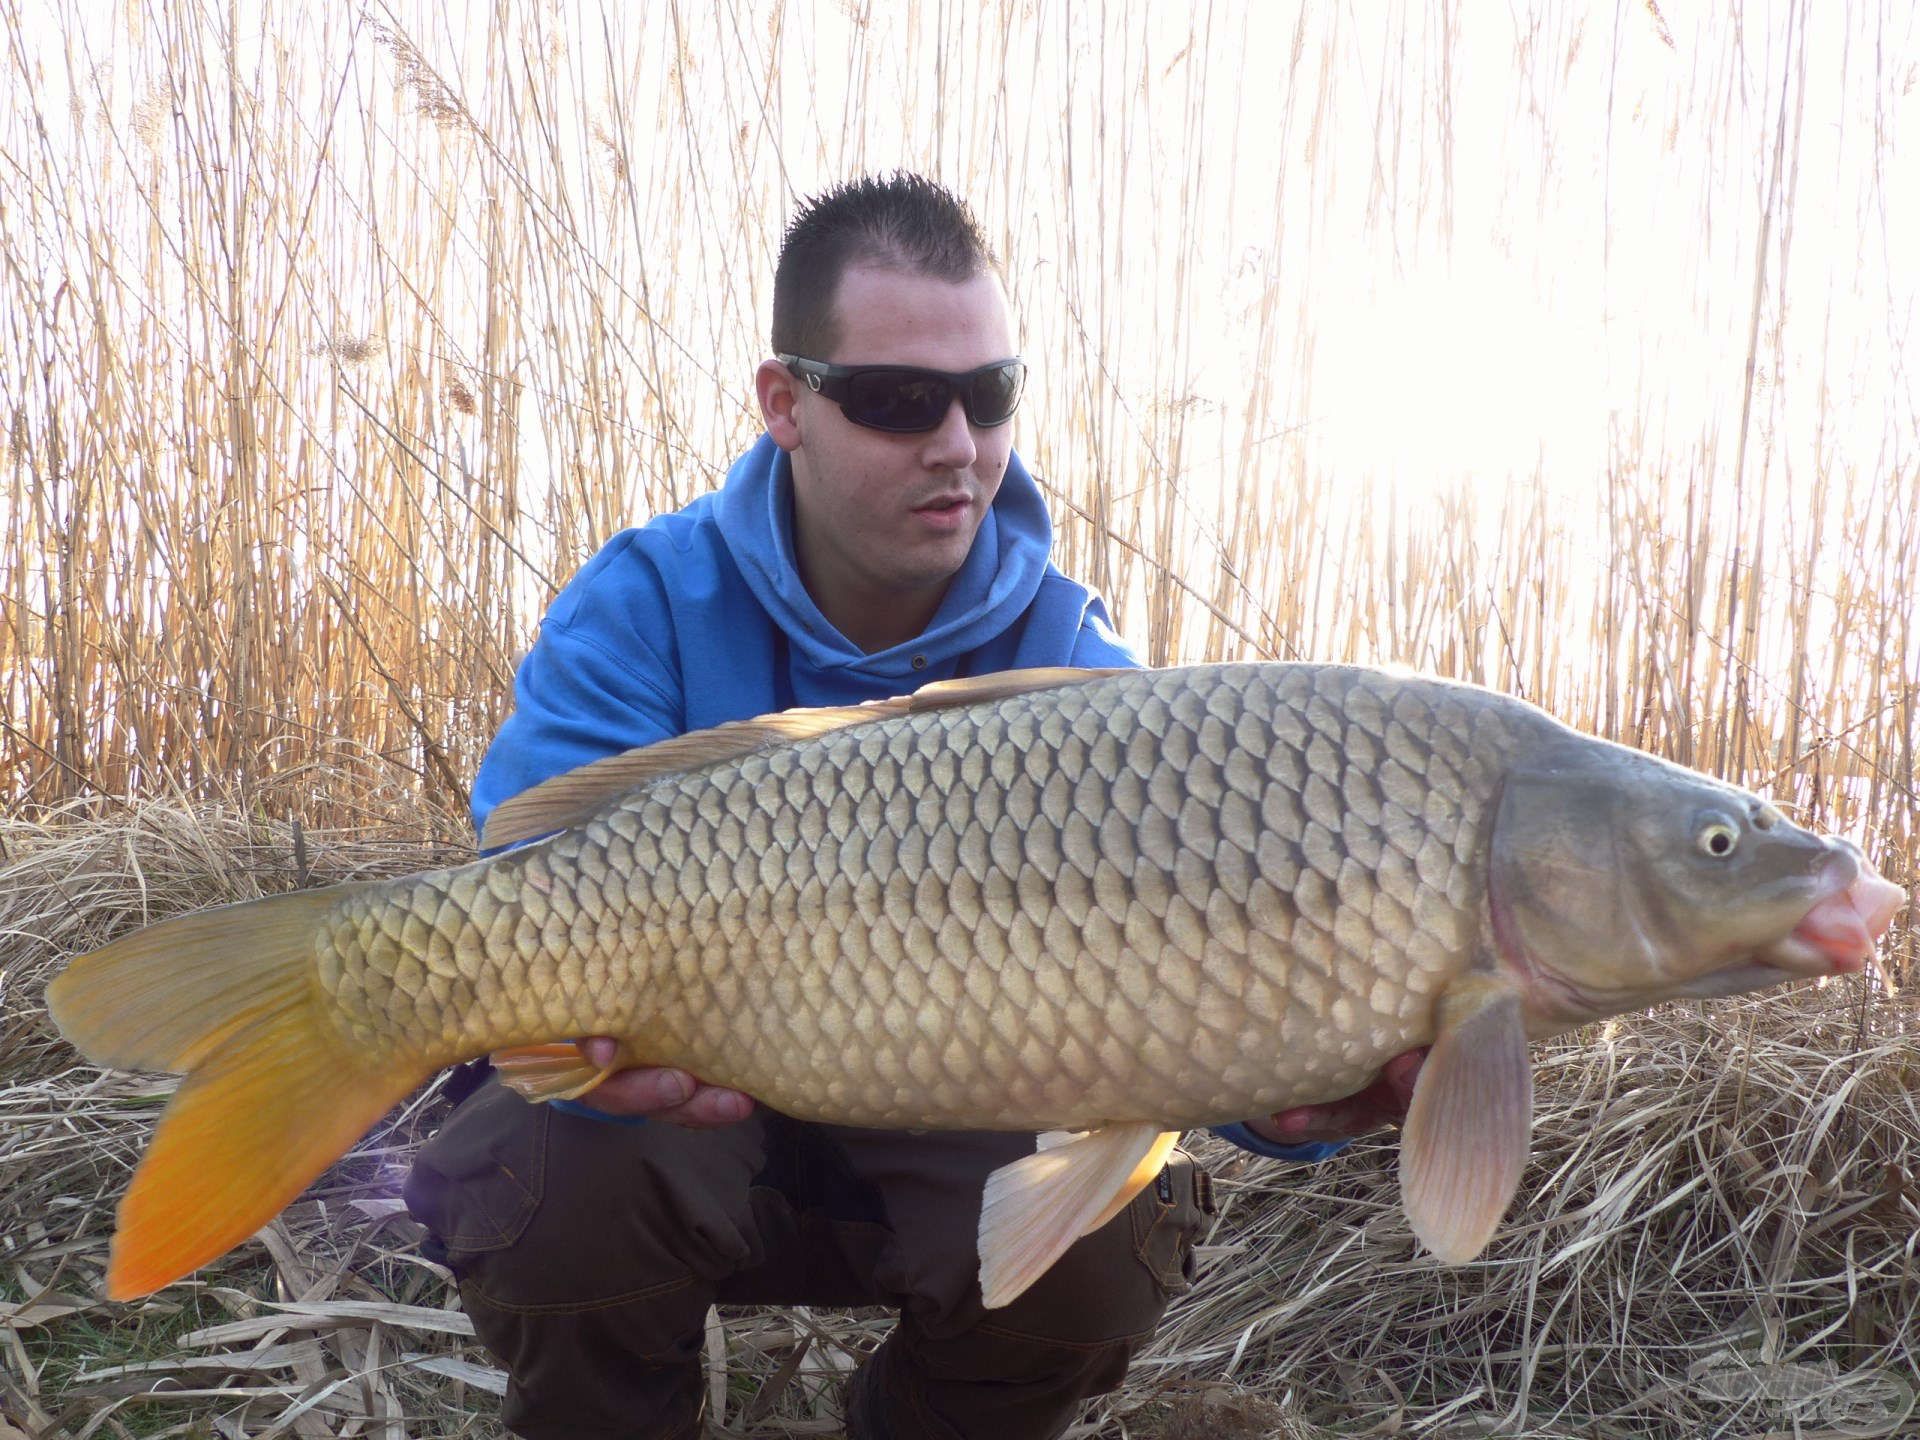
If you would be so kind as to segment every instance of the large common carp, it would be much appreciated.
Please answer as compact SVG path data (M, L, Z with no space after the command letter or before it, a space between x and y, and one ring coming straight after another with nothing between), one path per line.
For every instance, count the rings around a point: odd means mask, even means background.
M98 1063L187 1071L121 1207L108 1284L116 1298L145 1294L217 1256L258 1229L395 1103L443 1065L506 1048L509 1079L537 1098L580 1093L600 1077L562 1037L621 1035L625 1061L674 1065L804 1119L854 1125L1065 1132L988 1180L979 1238L985 1303L1003 1305L1152 1177L1179 1130L1349 1095L1400 1051L1431 1043L1403 1135L1402 1196L1416 1234L1443 1260L1479 1253L1519 1185L1532 1110L1527 1040L1677 996L1729 995L1792 979L1861 971L1904 896L1844 842L1807 833L1759 797L1639 752L1578 734L1526 703L1463 684L1326 664L1223 664L1151 671L1031 671L937 684L904 699L744 721L599 761L523 794L491 816L486 846L549 837L458 868L271 898L160 922L74 961L47 992L60 1029Z

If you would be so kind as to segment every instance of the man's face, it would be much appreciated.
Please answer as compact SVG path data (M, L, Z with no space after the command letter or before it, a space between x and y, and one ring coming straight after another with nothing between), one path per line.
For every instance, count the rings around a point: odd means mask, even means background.
M761 397L773 438L792 456L796 546L808 589L829 619L856 640L874 602L899 601L924 624L962 563L1002 480L1011 452L1012 424L983 429L971 425L958 399L933 431L894 434L857 425L843 414L839 404L794 381L776 361L762 367ZM833 354L805 357L844 365L899 364L959 373L1014 355L1010 312L999 281L988 273L957 283L901 271L855 265L844 273L834 302L840 337ZM857 624L835 610L858 606ZM770 395L769 366L778 371Z

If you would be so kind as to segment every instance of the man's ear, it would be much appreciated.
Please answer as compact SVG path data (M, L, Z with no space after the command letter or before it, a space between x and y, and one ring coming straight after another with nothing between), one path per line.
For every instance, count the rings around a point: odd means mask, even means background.
M776 360L769 359L762 362L756 373L756 391L765 426L769 435L781 449L790 452L798 448L801 440L796 413L800 383L786 367Z

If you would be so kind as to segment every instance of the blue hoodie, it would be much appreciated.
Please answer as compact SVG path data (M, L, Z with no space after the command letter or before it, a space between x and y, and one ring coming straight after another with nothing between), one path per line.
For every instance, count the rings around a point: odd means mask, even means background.
M908 642L869 655L850 642L823 616L801 582L793 543L791 463L765 435L732 468L721 490L613 537L557 596L515 678L515 709L494 739L474 782L472 808L477 829L498 803L548 778L602 757L692 731L791 707L846 704L899 694L937 680L1032 666L1138 666L1141 662L1113 629L1101 600L1049 563L1052 527L1040 491L1015 454L967 558L926 630ZM1216 1131L1259 1154L1294 1160L1320 1160L1340 1145L1274 1146L1234 1124ZM610 1120L602 1111L561 1103L571 1112Z

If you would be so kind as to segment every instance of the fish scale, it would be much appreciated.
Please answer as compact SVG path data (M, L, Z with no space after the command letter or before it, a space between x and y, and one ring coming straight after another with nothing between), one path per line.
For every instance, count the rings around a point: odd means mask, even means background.
M1480 828L1493 787L1467 788L1535 717L1490 694L1477 706L1422 703L1418 682L1352 669L1219 666L887 720L660 780L551 842L429 880L362 892L344 907L320 971L356 1039L435 1054L588 1032L633 1035L634 1053L761 1096L799 1117L875 1126L1026 1128L1148 1118L1189 1125L1277 1107L1303 1092L1356 1086L1392 1054L1431 1038L1431 998L1448 968L1464 966L1478 884L1460 838ZM1457 787L1438 804L1419 765ZM430 973L457 979L452 1001L428 985ZM1122 1042L1105 1048L1081 1038L1104 1030Z

